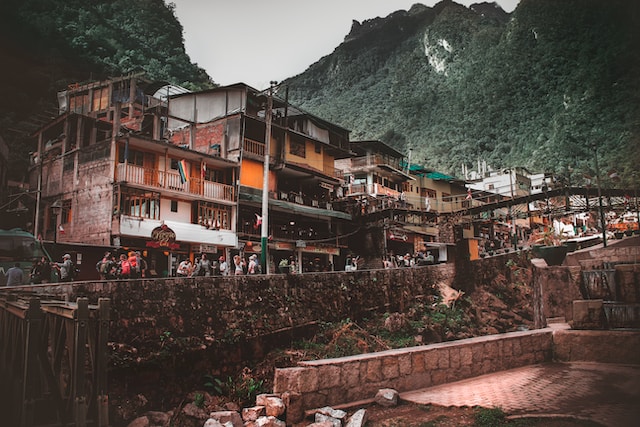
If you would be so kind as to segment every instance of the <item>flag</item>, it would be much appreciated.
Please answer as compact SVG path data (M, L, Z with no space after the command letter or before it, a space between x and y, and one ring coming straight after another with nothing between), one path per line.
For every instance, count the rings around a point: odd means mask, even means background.
M65 232L64 227L61 225L59 225L59 233L60 233L64 234Z
M469 187L467 191L467 195L465 199L465 200L469 200L472 199L472 192L470 188Z
M254 227L256 229L260 227L262 223L262 216L260 216L256 213L255 212L256 219Z
M181 183L185 184L188 180L188 177L186 171L187 171L186 162L184 159L178 162L178 171L180 175Z

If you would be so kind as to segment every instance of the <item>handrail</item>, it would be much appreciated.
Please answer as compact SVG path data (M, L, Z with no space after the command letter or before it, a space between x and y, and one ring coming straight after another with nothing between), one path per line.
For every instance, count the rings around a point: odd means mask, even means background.
M140 185L152 188L160 188L183 192L194 195L201 196L206 199L230 201L231 202L235 200L235 191L233 186L226 184L204 180L198 177L190 177L187 181L183 181L179 173L170 171L163 171L158 169L146 168L140 166L120 163L117 169L117 181Z

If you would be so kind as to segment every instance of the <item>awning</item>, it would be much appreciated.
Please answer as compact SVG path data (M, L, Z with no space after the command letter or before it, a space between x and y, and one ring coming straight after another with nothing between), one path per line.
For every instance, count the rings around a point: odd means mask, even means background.
M210 230L200 225L173 221L165 221L155 220L125 216L123 215L120 221L120 235L134 237L143 238L151 240L153 230L165 224L174 233L176 242L183 242L201 244L207 244L219 246L235 247L239 246L236 234L229 230Z

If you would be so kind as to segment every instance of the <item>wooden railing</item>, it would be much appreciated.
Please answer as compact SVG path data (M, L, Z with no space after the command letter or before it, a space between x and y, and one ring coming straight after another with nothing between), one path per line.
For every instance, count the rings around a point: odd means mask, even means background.
M190 177L188 181L182 182L180 175L176 172L153 169L127 164L118 164L117 175L117 181L157 188L173 190L200 196L209 199L231 201L235 201L235 194L233 186L225 184L203 180L199 178Z
M399 199L400 195L399 191L395 190L378 183L372 184L351 184L348 188L345 196L349 196L361 194L366 194L374 196L387 196L393 198Z
M107 427L109 423L107 384L107 347L109 327L110 299L99 298L97 307L89 305L87 298L78 298L76 302L42 300L32 295L16 295L15 291L4 291L0 298L0 377L2 381L0 407L2 418L0 424L10 426L32 426L72 425L76 427Z
M262 157L264 157L265 151L265 143L245 138L244 141L244 149L245 153L247 153Z
M358 168L375 165L387 165L399 170L401 169L400 160L395 158L392 158L375 154L377 155L370 155L354 158L351 159L351 168Z

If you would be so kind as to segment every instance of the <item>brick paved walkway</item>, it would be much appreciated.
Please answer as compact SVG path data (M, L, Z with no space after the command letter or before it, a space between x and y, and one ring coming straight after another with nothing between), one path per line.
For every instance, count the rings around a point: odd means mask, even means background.
M575 363L553 363L536 365L495 373L457 382L400 394L401 400L421 404L435 404L445 406L479 406L489 408L500 408L508 415L558 415L569 416L595 421L605 426L617 427L636 426L640 425L640 366L573 362Z

